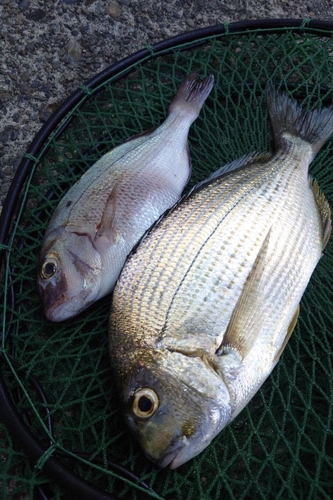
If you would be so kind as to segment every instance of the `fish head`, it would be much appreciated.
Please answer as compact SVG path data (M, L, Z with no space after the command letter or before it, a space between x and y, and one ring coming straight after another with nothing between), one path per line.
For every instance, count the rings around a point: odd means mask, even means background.
M224 383L218 375L204 366L200 360L191 358L174 353L168 353L170 360L164 368L158 364L147 366L141 366L129 380L123 393L125 419L129 428L138 440L148 459L152 461L161 468L168 466L173 470L194 457L207 447L212 440L230 420L231 410L229 393Z
M98 294L101 286L101 259L99 254L94 248L91 240L86 234L72 233L64 235L63 231L58 229L46 235L43 242L38 266L37 287L47 319L56 322L65 320L76 315L87 307L98 298Z

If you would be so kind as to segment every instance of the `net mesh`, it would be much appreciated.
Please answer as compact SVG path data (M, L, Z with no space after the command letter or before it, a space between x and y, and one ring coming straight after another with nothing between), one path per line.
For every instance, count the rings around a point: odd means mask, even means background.
M333 497L333 363L332 350L333 328L333 237L329 243L302 300L299 321L279 363L262 388L232 424L222 432L204 452L177 470L158 470L144 458L142 452L129 434L121 415L109 360L107 331L110 297L101 300L76 318L60 324L52 324L43 317L35 286L37 262L41 241L51 215L64 193L100 156L132 135L160 124L177 89L186 74L194 70L202 77L213 72L215 79L214 88L189 134L193 173L189 188L219 166L251 151L266 151L272 147L272 137L265 98L267 84L286 90L309 109L332 103L333 80L332 62L333 38L289 29L262 33L257 30L236 34L225 34L209 37L199 46L184 45L133 65L131 72L115 83L111 79L104 82L96 92L89 92L64 120L72 120L63 133L50 135L41 158L37 159L19 200L16 217L13 221L3 273L0 315L4 334L1 349L5 382L16 407L32 431L45 446L46 454L35 466L4 428L0 444L2 498L17 499L34 498L35 486L47 484L52 500L74 498L43 473L43 464L48 455L62 454L63 463L72 471L94 484L125 499L158 498L179 499L329 499ZM316 178L333 208L333 138L312 163L310 173ZM140 480L132 479L113 467L110 460L133 472ZM42 387L46 400L42 400L34 380ZM9 299L15 291L15 302ZM146 490L142 480L152 489Z

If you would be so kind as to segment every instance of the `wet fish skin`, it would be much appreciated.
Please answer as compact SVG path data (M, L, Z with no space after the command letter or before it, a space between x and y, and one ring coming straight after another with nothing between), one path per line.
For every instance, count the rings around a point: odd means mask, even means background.
M181 84L174 99L170 105L167 119L156 129L132 138L103 156L86 172L66 194L54 212L43 240L38 269L38 288L46 317L53 321L62 321L74 316L111 291L128 254L139 238L161 214L178 200L190 175L191 167L187 139L189 128L198 115L213 86L214 77L210 76L200 82L193 72Z
M308 178L308 166L333 131L333 108L311 112L304 111L284 94L269 90L268 103L275 136L276 151L273 155L244 157L223 168L195 190L176 207L147 235L125 265L114 291L110 319L110 353L127 424L141 445L147 457L161 467L176 468L200 453L224 427L234 419L254 395L274 368L297 322L299 303L313 271L322 254L331 232L330 208L317 183Z

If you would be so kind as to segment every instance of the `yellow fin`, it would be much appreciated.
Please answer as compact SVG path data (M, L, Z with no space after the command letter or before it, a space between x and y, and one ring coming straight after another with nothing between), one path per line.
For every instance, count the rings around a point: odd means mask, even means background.
M288 342L296 326L300 310L300 306L298 303L298 305L295 312L291 322L288 328L287 333L284 340L282 345L276 355L274 359L274 363L278 361Z
M319 210L322 221L323 233L322 248L324 249L327 244L330 237L332 227L331 218L331 212L330 207L326 198L320 189L318 183L315 179L311 185L312 190Z
M221 345L216 352L217 355L222 355L224 351L231 348L236 349L243 360L252 348L256 340L262 325L264 318L260 311L261 292L260 287L260 282L266 262L266 258L270 232L269 230L262 244L252 268L245 283L241 294L235 307L225 334Z

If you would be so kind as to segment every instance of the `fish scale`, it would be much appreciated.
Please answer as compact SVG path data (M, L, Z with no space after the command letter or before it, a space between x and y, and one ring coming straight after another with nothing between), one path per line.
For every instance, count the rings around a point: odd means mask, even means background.
M198 186L160 221L146 236L127 262L120 276L113 295L110 319L110 354L127 424L138 439L147 457L161 467L176 468L202 451L221 430L232 421L254 395L275 366L296 325L300 301L313 271L322 254L331 230L330 209L317 184L308 180L308 166L333 131L333 108L307 113L285 95L269 91L268 103L277 151L272 156L247 155L221 168Z
M137 263L136 278L143 293L143 301L136 300L133 308L129 312L129 317L139 318L145 326L145 338L162 330L161 336L168 342L172 338L172 345L182 345L183 339L173 338L179 327L186 323L186 311L196 324L202 313L207 327L207 313L217 312L211 320L220 336L215 340L214 346L222 341L221 336L230 320L231 312L240 294L247 276L268 229L273 222L273 214L277 212L276 207L271 207L266 194L276 193L288 187L288 177L282 174L281 164L274 160L271 174L272 178L271 184L262 186L263 195L259 190L253 198L241 198L246 210L241 218L239 205L236 212L231 211L231 216L236 220L236 224L227 217L217 224L216 233L211 230L210 223L216 223L216 214L210 213L210 220L206 216L207 210L204 203L200 204L201 211L195 215L195 223L205 218L205 225L203 230L199 224L202 239L199 241L191 223L192 213L192 204L189 206L189 217L183 206L175 211L161 224L166 232L172 226L168 239L164 234L164 246L159 246L156 254L157 239L155 245L149 245L150 253L144 256L150 264ZM216 249L216 239L222 238L222 249L235 248L244 249L244 255L236 260L228 252L222 253ZM182 304L182 319L177 321L174 326L169 324L169 317L174 318L172 304ZM222 206L228 194L216 183L215 189L218 206ZM185 262L192 262L190 269L184 269L185 263L179 260L179 255L192 253L197 255ZM282 283L285 279L284 269L289 269L283 259L283 255L279 255L277 262L284 262L279 271ZM252 213L255 217L252 225L260 228L260 235L252 231L248 218ZM211 296L215 295L214 302L210 301L211 309L207 308L207 301L201 299L210 293ZM291 225L291 230L295 235L296 221L301 220L297 213ZM206 234L216 236L210 247L207 243ZM173 283L180 283L175 288L169 289L171 268ZM156 297L156 287L150 288L150 283L159 284L160 296ZM258 205L258 196L262 196L264 202L260 212ZM232 288L232 300L226 299L226 290ZM179 243L175 234L178 228L187 227L180 232ZM193 283L200 284L200 292L193 291ZM219 284L220 295L216 295L214 280ZM147 327L150 323L154 317L154 328L151 332ZM260 215L266 219L265 226L257 220ZM203 196L209 201L208 212L210 212L211 199L204 192ZM282 198L280 202L282 208L288 200ZM238 293L232 285L236 280L238 284ZM204 267L206 262L209 262L210 272ZM259 170L268 171L267 167L259 166ZM196 260L200 257L200 265L195 266ZM223 316L223 322L217 320L217 316ZM283 176L286 186L280 184ZM198 338L194 337L193 341L197 346ZM299 205L300 213L304 212L303 207ZM216 269L220 269L221 274L217 275ZM222 282L223 277L227 277L227 282ZM297 225L302 228L305 221ZM216 334L213 329L211 333L214 338ZM207 328L202 333L207 336ZM295 239L296 243L299 237L297 233ZM223 268L219 265L223 259ZM202 286L202 277L206 283ZM121 280L126 280L125 273ZM200 335L200 328L195 332ZM290 174L292 187L294 183ZM272 216L266 212L270 209ZM303 169L307 172L307 164ZM181 217L177 216L181 209ZM247 233L244 226L248 226ZM232 282L228 283L228 276ZM197 196L201 197L202 191ZM289 170L287 164L285 170ZM275 242L273 246L275 252Z
M215 182L207 192L201 190L190 198L185 204L178 207L161 223L163 227L163 245L159 245L159 238L150 243L153 238L154 230L149 237L149 241L143 241L142 246L149 245L149 252L144 257L146 262L138 261L136 264L135 283L139 283L145 297L143 302L136 301L132 310L128 310L128 318L133 317L147 326L155 316L159 318L158 325L165 325L171 305L177 295L176 292L187 277L190 288L193 282L200 282L202 274L207 276L202 265L195 267L196 258L200 255L200 263L209 262L212 269L210 276L214 276L219 267L219 261L223 258L223 273L235 277L234 267L235 259L230 259L228 253L218 256L214 241L210 247L207 240L215 234L215 241L221 233L225 248L229 247L233 248L233 241L237 240L238 244L245 249L245 257L239 261L240 280L238 286L240 294L244 282L248 274L258 250L265 236L269 221L262 227L261 234L256 246L252 245L244 234L243 241L238 239L242 232L240 222L234 226L228 217L222 218L226 214L233 214L229 207L240 202L240 198L247 207L242 222L243 226L247 225L246 214L252 214L256 217L263 215L266 208L266 204L262 207L262 212L255 212L247 197L245 201L242 192L234 194L234 189L237 179L229 183L226 179ZM188 293L186 289L179 299L184 310L188 302ZM259 175L266 181L268 168L258 164ZM227 299L225 306L220 306L221 315L226 310L230 311L230 301ZM158 284L161 293L160 298L156 297L152 284ZM272 166L273 173L280 168L278 162L274 162ZM173 289L169 288L170 276L170 269L172 269ZM205 289L210 290L212 285L211 280L207 279ZM179 259L180 254L187 254L189 258L185 261ZM122 278L122 283L126 281L126 266ZM251 203L257 204L257 192ZM196 307L200 307L200 303L196 302L194 296L193 301ZM207 306L203 304L205 317L207 313ZM163 336L166 335L167 326L163 327ZM146 327L145 338L151 333ZM194 267L196 276L191 276L191 271ZM220 289L225 290L220 278ZM234 295L232 303L234 304L238 297ZM216 301L223 300L223 297L216 297ZM199 253L204 247L205 255ZM225 317L226 325L230 317L230 312L229 317ZM162 229L158 227L158 233L162 234ZM244 172L239 172L240 177L244 176ZM220 182L223 182L223 190L221 190ZM169 238L165 235L170 229ZM128 277L130 283L134 276ZM239 211L235 217L239 220ZM250 247L252 252L247 257ZM263 191L268 189L264 184ZM153 307L155 314L151 314ZM230 200L230 191L233 195ZM217 329L221 331L220 324ZM247 245L242 244L246 241Z

